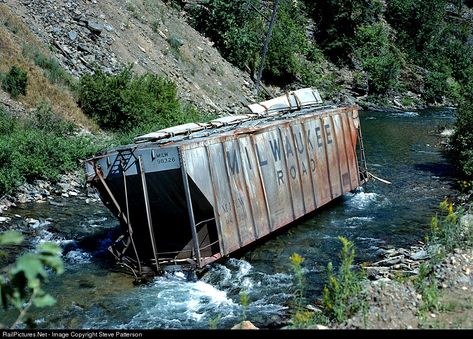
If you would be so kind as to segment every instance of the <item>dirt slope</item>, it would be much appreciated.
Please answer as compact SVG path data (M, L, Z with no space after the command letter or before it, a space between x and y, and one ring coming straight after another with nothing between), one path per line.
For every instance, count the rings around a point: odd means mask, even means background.
M254 85L249 76L224 60L209 40L203 37L186 23L184 13L167 5L159 0L140 0L134 1L114 0L0 0L10 7L53 52L64 67L75 76L90 72L96 64L104 70L114 72L129 63L133 63L135 72L149 71L154 73L167 75L177 83L179 96L203 110L217 112L222 114L237 113L249 102L253 102L252 91Z

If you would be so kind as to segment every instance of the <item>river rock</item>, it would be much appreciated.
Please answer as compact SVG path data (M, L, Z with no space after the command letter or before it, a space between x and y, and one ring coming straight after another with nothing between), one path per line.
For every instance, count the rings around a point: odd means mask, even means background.
M420 251L410 254L410 258L413 260L424 260L428 258L429 257L428 253L424 250L420 250Z
M4 217L0 216L0 223L2 223L7 222L11 220L12 219L8 217Z
M253 324L249 321L245 320L238 324L237 324L230 329L236 330L234 329L241 330L258 330L258 328Z

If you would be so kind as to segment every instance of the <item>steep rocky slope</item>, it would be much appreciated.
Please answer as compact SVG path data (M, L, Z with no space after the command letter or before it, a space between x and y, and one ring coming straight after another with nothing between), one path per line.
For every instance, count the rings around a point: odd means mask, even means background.
M209 40L203 37L186 23L184 13L158 0L140 0L136 1L114 0L1 0L16 14L21 17L26 24L53 52L62 65L75 77L91 71L98 65L105 71L114 72L126 65L132 63L136 72L147 71L168 76L175 81L178 87L179 96L186 101L192 103L202 110L217 112L221 114L236 113L246 104L255 100L252 95L254 85L249 76L224 60Z

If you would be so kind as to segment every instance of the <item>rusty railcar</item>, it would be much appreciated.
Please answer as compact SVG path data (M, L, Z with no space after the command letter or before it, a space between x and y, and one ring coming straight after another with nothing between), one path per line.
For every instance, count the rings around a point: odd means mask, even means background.
M355 189L368 180L357 106L323 106L318 91L309 88L290 92L281 97L248 106L249 114L219 118L206 123L181 125L138 137L133 144L111 149L87 160L85 167L87 181L97 189L104 203L121 221L123 233L110 248L119 261L140 274L146 265L159 272L170 267L199 268L227 256L284 227L347 192Z

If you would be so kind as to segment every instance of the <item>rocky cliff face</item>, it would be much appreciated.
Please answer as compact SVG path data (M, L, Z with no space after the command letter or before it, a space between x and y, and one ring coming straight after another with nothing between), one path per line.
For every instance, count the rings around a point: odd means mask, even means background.
M134 1L114 0L1 0L30 27L33 32L51 49L61 64L73 75L77 77L98 67L107 72L116 72L127 64L132 63L136 72L147 71L167 76L177 83L179 95L182 99L193 104L202 110L226 114L237 113L243 109L244 105L255 100L252 95L254 85L249 76L224 60L209 40L203 37L186 23L184 13L158 0L140 0Z

